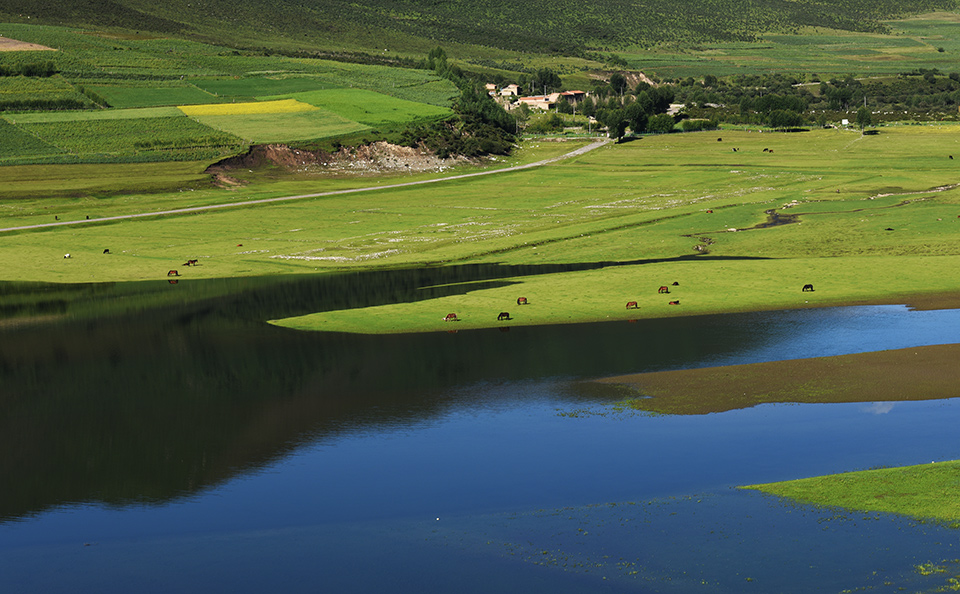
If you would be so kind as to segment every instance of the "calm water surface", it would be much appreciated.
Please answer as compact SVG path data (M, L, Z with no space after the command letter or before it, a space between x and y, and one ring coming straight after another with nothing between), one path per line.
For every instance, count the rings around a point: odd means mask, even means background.
M624 323L383 337L299 333L262 325L262 292L227 301L213 300L150 315L116 315L0 333L0 592L262 592L491 592L731 592L898 591L928 591L945 583L945 575L919 576L913 565L959 558L959 531L891 516L818 510L731 488L738 485L866 468L956 459L959 400L838 405L772 405L703 416L654 416L617 412L583 380L623 373L811 357L956 342L960 311L914 312L899 306L838 308Z

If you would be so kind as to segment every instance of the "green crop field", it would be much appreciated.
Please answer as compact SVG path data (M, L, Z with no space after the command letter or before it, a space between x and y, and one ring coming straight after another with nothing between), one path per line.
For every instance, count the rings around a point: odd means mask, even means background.
M118 108L134 108L160 106L169 106L219 102L225 100L219 98L192 85L184 84L165 86L99 85L89 85L87 88L106 100L111 107Z
M309 77L278 78L251 77L218 79L208 79L198 80L194 82L198 87L211 94L223 97L236 97L249 98L261 96L290 94L334 87L331 83L318 77Z
M186 117L154 117L131 119L114 119L80 120L22 124L20 128L32 135L66 152L77 155L102 156L114 155L121 158L139 150L166 151L180 149L205 149L212 155L236 150L240 143L236 137L224 134L197 123ZM179 156L174 154L169 157L179 161ZM153 155L159 160L167 160L158 155Z
M267 143L312 140L356 132L368 129L365 125L348 120L330 111L316 108L310 111L290 113L271 113L236 115L203 115L194 117L197 121L205 125L241 138L252 143Z
M346 119L370 126L376 126L387 123L403 123L452 115L451 109L399 99L361 89L332 89L259 98L265 100L292 98L328 110Z
M18 162L23 159L28 159L32 157L54 155L62 153L62 150L18 128L6 121L0 119L0 162Z

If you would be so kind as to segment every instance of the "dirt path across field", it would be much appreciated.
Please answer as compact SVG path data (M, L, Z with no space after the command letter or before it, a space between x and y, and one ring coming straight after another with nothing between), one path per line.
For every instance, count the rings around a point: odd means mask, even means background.
M94 219L55 222L6 228L0 228L0 233L6 232L50 228L71 225L77 225L160 216L188 214L218 209L267 204L304 199L407 187L517 171L539 167L585 154L610 142L610 139L600 139L595 142L562 155L528 164L426 180L315 193L203 206L98 218Z
M11 51L57 51L52 48L36 44L21 41L6 37L0 36L0 52Z

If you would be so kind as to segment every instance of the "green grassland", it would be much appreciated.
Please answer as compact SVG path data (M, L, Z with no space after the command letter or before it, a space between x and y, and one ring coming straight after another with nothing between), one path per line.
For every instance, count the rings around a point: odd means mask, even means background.
M945 72L955 71L960 47L960 37L957 33L960 21L956 12L927 14L919 17L885 22L889 29L885 32L853 32L824 27L803 28L797 34L767 33L755 42L722 42L664 45L657 47L634 47L620 52L632 67L667 78L698 77L708 73L718 76L768 74L785 72L819 76L824 80L832 76L874 76L937 68Z
M781 482L741 487L815 504L868 512L896 513L922 519L931 519L960 527L960 501L956 496L956 489L960 476L960 461L950 461L895 468L884 468Z
M879 32L885 28L881 20L928 11L955 9L956 3L945 0L845 0L828 3L810 1L752 0L649 2L640 9L628 0L611 0L589 5L573 0L534 5L497 0L460 0L442 3L398 3L391 0L371 0L361 3L328 0L294 3L254 0L241 4L212 0L201 5L187 2L148 4L142 0L112 0L93 10L81 0L8 0L0 12L2 20L48 24L76 24L96 28L114 28L132 33L146 31L212 40L236 47L268 47L286 50L356 51L421 55L439 41L456 45L477 55L495 55L491 50L576 55L591 50L614 48L637 42L649 43L752 40L761 32L791 32L803 27L830 27L853 31Z
M957 161L946 158L960 140L958 126L887 126L875 137L838 129L786 135L724 129L721 143L713 132L651 137L599 149L578 158L535 169L469 179L184 216L7 234L0 238L0 268L9 280L90 281L146 280L191 257L202 261L182 282L192 279L479 262L530 265L531 274L513 279L520 285L475 291L438 301L323 313L285 324L301 327L370 332L449 330L439 318L452 311L462 317L456 328L495 326L498 311L514 313L512 324L559 323L824 305L885 299L914 293L960 291L960 275L954 274L960 258L960 191L955 190ZM146 202L133 198L98 202L94 211L51 201L46 209L9 212L4 226L49 221L56 212L78 219L152 210ZM231 201L273 195L282 188L253 186L219 191ZM291 193L341 188L350 182L311 181L282 186ZM181 194L171 205L217 202L217 190ZM792 223L763 228L771 208L798 218ZM655 287L675 281L680 282L671 307ZM508 308L522 293L532 302L523 309ZM26 254L34 264L29 270L15 264ZM817 292L801 294L800 286L815 282ZM638 310L624 310L625 302L637 300ZM164 199L155 195L149 204L159 206Z

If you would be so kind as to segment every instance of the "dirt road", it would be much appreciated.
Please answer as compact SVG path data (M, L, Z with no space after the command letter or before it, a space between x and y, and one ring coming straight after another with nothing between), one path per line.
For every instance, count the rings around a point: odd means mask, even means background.
M359 188L246 201L150 212L82 220L65 221L6 228L0 228L0 233L7 232L89 224L149 217L187 214L218 209L267 204L304 199L345 194L366 192L414 186L518 171L542 166L585 154L608 143L610 139L601 139L588 145L559 156L523 165L426 180Z

